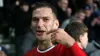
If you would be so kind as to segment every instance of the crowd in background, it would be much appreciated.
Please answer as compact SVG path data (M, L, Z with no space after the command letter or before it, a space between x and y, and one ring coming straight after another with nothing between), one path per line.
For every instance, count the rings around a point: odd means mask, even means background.
M2 2L4 5L0 7L0 36L2 35L4 39L10 39L10 43L11 43L15 45L15 52L16 52L15 56L22 56L34 46L35 46L36 40L34 37L35 37L31 29L31 20L32 14L31 16L32 11L31 13L31 8L35 6L33 5L35 2L39 2L44 1L49 3L54 6L57 10L57 16L60 24L60 28L66 29L65 28L68 24L72 22L77 22L75 21L83 23L88 27L89 30L88 33L89 34L88 37L90 45L90 47L92 42L95 43L95 42L99 44L98 49L100 48L100 0L3 0L3 2ZM86 50L87 53L90 53L89 50ZM87 48L88 49L91 47ZM92 51L94 51L93 49Z

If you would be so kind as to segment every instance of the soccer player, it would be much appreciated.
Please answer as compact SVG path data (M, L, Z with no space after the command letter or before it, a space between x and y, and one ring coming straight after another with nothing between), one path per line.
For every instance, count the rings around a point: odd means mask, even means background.
M32 14L32 22L31 20L32 29L38 41L38 43L37 47L34 48L25 54L25 56L86 56L86 55L82 49L78 46L74 39L70 36L69 35L69 34L62 29L58 28L59 27L59 23L56 16L56 10L50 5L46 3L41 2L39 3L34 4ZM54 40L58 43L60 44L56 44L56 45L52 43L52 40Z

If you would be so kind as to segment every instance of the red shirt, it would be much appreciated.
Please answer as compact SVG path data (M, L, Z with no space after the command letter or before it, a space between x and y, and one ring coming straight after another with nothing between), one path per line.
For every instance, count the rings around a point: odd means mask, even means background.
M25 54L25 56L86 56L85 52L75 43L74 42L73 46L69 47L71 48L66 48L66 47L60 44L58 44L54 46L53 46L48 49L44 51L41 51L37 49L39 48L35 48Z

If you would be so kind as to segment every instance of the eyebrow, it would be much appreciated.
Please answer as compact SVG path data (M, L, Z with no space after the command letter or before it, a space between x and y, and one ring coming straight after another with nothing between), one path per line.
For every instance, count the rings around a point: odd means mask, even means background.
M48 16L44 16L42 17L38 17L41 18L51 18ZM37 17L31 17L34 18L39 18Z

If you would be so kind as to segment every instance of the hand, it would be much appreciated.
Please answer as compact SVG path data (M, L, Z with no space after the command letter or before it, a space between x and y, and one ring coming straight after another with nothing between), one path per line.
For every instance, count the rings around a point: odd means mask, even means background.
M98 19L97 22L98 25L100 25L100 19Z
M58 28L60 29L58 29L54 31L48 32L53 34L51 34L52 40L52 41L56 41L58 43L65 45L67 47L69 47L73 45L75 41L70 35L69 37L69 34L62 29Z
M93 20L91 23L92 26L95 26L98 20L96 18L94 19Z

